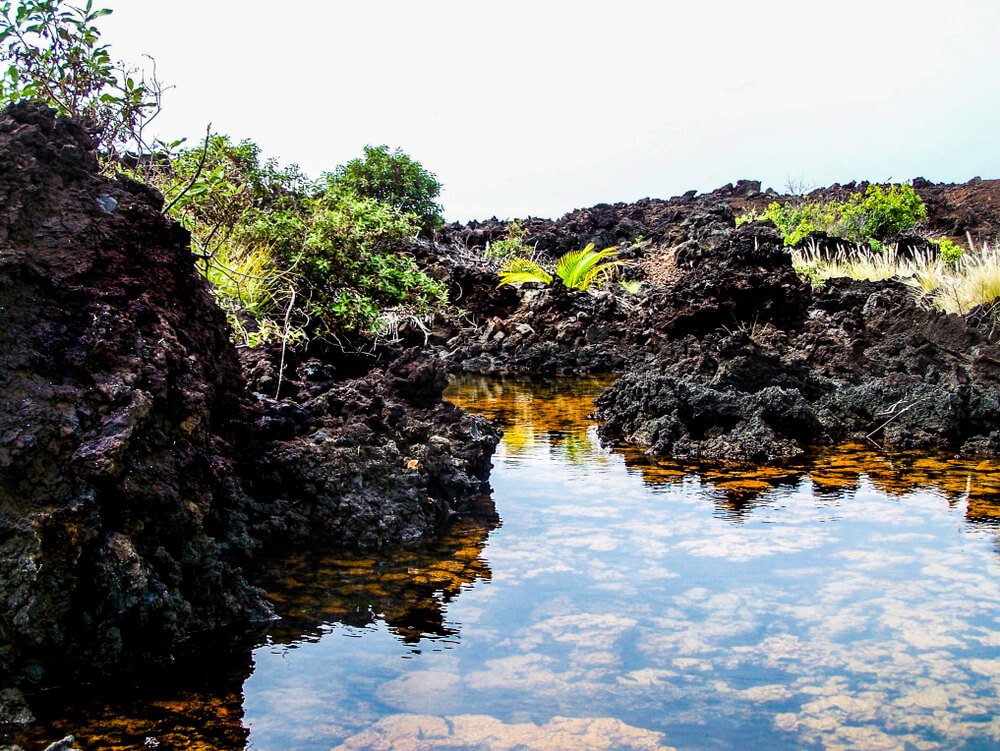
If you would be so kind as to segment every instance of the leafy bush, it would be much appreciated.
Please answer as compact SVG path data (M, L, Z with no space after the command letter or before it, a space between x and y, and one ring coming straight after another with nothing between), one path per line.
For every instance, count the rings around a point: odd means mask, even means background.
M403 212L415 214L420 218L421 228L424 232L429 232L443 225L442 207L434 200L440 195L441 185L434 174L428 171L418 162L412 159L399 149L391 152L386 144L376 147L368 146L364 147L364 156L348 162L327 175L330 185L340 190L348 190L360 197L373 199Z
M820 231L835 234L834 230L837 220L837 213L840 205L834 202L826 203L780 204L776 202L771 202L760 218L771 220L783 234L785 246L797 246L812 233Z
M554 271L564 285L572 289L587 290L610 279L614 271L625 264L616 258L617 248L611 247L598 251L592 242L582 249L568 252L558 259ZM548 284L552 282L553 276L533 260L524 258L514 258L500 269L500 285L529 282Z
M771 220L783 234L786 246L797 246L815 231L855 243L866 243L878 250L882 241L907 231L926 218L926 208L916 191L909 185L894 185L886 189L878 185L870 185L864 193L854 193L845 201L791 203L781 204L773 201L759 218Z
M0 2L0 64L5 65L0 76L0 107L19 100L37 101L54 107L60 115L72 116L83 122L99 141L105 153L116 153L128 146L145 150L142 135L143 123L159 111L162 86L153 78L148 80L138 71L112 59L106 45L100 45L100 32L95 22L113 11L95 7L90 0L81 8L58 0L23 0L16 3Z
M938 247L938 254L941 259L947 263L952 264L957 263L964 253L964 248L948 238L931 238L929 241Z
M526 245L525 241L526 231L521 223L515 220L508 223L505 229L504 236L498 240L487 243L484 253L488 259L504 260L516 257L529 257L533 249Z
M283 329L286 317L295 322L293 329L324 337L348 330L368 334L379 331L384 310L401 307L418 315L435 310L446 301L446 286L420 271L404 247L420 232L420 217L369 197L361 197L345 185L330 181L322 192L294 167L280 167L274 160L262 161L257 145L249 141L234 143L226 136L212 136L199 148L185 149L155 173L153 180L173 205L172 212L188 226L204 260L202 270L215 286L216 293L242 341L251 344ZM240 308L252 313L258 326L249 331L237 313Z
M855 242L861 242L873 239L879 241L898 235L912 228L926 218L927 212L922 200L910 185L893 185L887 190L878 185L870 185L863 195L858 193L853 194L841 207L840 222L844 225L843 236Z
M379 327L380 309L404 305L418 312L429 312L444 304L447 298L445 285L419 270L412 258L401 253L399 249L417 236L420 228L419 217L371 198L358 196L351 192L332 186L324 195L306 203L306 240L299 246L284 244L274 246L274 252L284 263L297 267L312 289L310 308L328 334L333 323L342 327L372 333Z

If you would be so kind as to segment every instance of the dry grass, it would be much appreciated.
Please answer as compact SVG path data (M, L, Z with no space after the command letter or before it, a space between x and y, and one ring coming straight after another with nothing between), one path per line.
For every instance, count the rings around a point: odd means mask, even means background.
M806 249L793 251L793 265L799 274L817 284L834 277L848 277L852 279L874 281L897 279L910 286L921 299L948 313L965 314L978 305L991 302L1000 297L1000 246L987 244L968 250L952 265L929 252L902 255L896 247L889 247L879 253L864 247L842 247L832 256L821 253L813 243Z

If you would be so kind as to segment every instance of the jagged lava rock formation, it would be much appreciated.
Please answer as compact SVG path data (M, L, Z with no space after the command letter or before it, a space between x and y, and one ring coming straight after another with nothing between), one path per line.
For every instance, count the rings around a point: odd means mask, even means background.
M136 182L101 178L92 141L79 126L37 106L15 105L0 116L0 418L0 686L40 687L60 680L91 679L134 665L164 663L195 635L227 627L244 627L273 618L273 610L245 573L266 548L317 543L371 547L413 540L452 515L470 510L474 494L482 493L498 434L488 424L442 401L445 366L412 356L349 381L315 360L291 364L281 400L270 399L249 390L224 318L195 269L186 231L162 215L162 197ZM253 389L271 364L249 360Z

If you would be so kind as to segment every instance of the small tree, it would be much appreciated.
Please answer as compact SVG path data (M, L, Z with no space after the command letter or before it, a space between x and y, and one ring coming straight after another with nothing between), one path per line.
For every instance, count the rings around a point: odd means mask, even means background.
M404 212L415 214L421 218L422 228L425 233L443 225L442 207L434 200L440 195L441 185L434 174L425 169L420 163L412 159L399 149L391 152L386 144L377 147L365 146L364 157L351 160L326 176L330 184L350 191L362 198L371 198Z
M150 81L139 71L111 58L107 45L100 44L100 32L95 22L113 11L105 8L94 8L93 0L88 0L83 7L68 5L62 0L23 0L17 3L0 2L0 106L20 100L37 101L53 107L59 114L77 118L93 133L105 153L120 153L127 145L146 150L142 138L142 127L159 112L162 87L153 75Z

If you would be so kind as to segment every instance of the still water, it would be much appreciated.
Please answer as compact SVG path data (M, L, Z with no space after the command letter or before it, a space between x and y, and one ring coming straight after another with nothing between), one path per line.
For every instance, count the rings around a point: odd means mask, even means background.
M506 431L491 476L498 519L466 520L431 545L378 558L302 556L285 562L271 594L283 619L246 661L135 695L52 711L48 733L76 731L82 749L158 747L298 751L381 749L891 749L997 749L1000 737L1000 462L954 461L916 456L885 457L873 446L847 446L779 467L711 467L652 462L639 451L601 449L591 420L592 400L608 382L467 379L450 388L450 400L498 421Z

